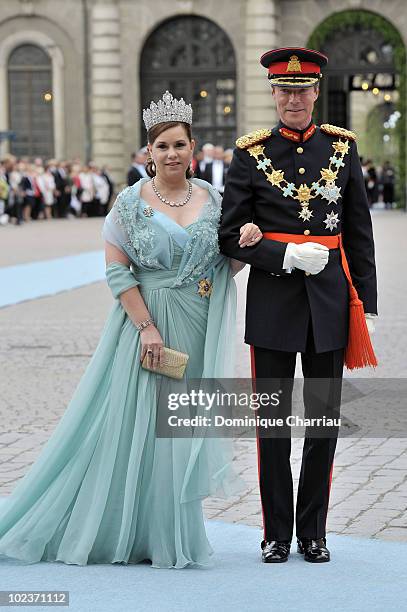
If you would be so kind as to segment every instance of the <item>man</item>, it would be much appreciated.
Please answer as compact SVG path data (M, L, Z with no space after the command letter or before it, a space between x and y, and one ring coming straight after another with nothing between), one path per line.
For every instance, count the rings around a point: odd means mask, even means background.
M147 173L145 169L145 164L147 160L147 150L145 146L136 153L132 153L131 158L132 163L128 172L127 179L128 186L131 186L137 182L142 178L147 177Z
M56 203L55 210L57 218L67 218L70 198L70 193L68 177L67 178L66 163L64 162L58 162L53 173L55 181L56 187Z
M222 146L215 146L213 152L213 160L207 163L201 175L202 179L208 182L221 193L223 193L226 176L228 168L224 161L224 150Z
M102 174L108 184L109 188L108 197L107 203L104 211L103 212L104 217L110 209L110 206L113 195L115 186L114 181L110 172L110 169L106 166L102 166Z
M365 188L353 132L325 124L317 128L312 121L313 106L318 96L321 69L328 61L323 54L309 49L285 48L266 52L261 59L261 64L266 67L280 121L273 129L263 129L238 139L226 182L220 236L221 251L227 255L251 264L247 295L245 342L251 345L252 374L257 386L272 388L275 379L283 391L282 408L289 412L297 352L301 353L304 382L304 401L306 414L314 409L321 391L314 379L327 380L328 387L322 398L325 411L339 410L343 364L351 368L377 364L366 326L364 311L372 327L372 318L376 313L376 278L372 229ZM258 466L264 525L264 538L261 544L263 562L285 562L289 555L294 523L293 488L290 462L291 436L285 427L285 437L258 437ZM310 562L330 561L330 553L326 545L326 523L337 427L330 437L314 437L306 430L296 508L296 532L299 552ZM254 221L263 232L263 240L249 249L239 247L239 228L248 221Z
M382 174L381 178L383 187L383 201L385 205L385 209L392 209L393 204L394 200L394 193L395 171L388 160L384 162L382 170Z
M214 152L215 146L211 143L205 143L202 147L202 155L196 168L195 173L197 178L203 178L204 173L207 165L213 162Z

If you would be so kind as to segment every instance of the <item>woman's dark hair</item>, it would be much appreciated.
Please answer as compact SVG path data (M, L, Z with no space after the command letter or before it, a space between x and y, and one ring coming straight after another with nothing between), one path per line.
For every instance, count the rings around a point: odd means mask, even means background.
M192 135L191 128L190 124L183 122L173 121L165 122L154 125L147 133L148 140L149 144L153 144L157 137L161 134L168 129L178 126L182 126L183 127L187 137L190 142L192 141ZM145 165L146 171L149 177L153 178L156 174L155 167L150 156ZM186 178L190 178L193 176L193 172L189 166L186 171Z

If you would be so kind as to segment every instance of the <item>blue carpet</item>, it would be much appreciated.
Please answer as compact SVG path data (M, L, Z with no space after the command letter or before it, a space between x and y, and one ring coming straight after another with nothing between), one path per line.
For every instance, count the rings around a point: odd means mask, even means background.
M366 612L401 609L407 609L407 545L370 539L359 539L347 536L329 535L328 541L332 555L331 562L326 564L305 563L292 544L292 552L287 564L262 564L259 555L260 530L252 527L208 520L206 524L209 539L215 551L212 568L156 569L146 563L135 565L93 565L81 567L59 563L41 563L23 566L15 561L0 558L0 590L66 590L70 592L70 611L75 612L112 612L141 611L180 612L192 610L204 612L220 609L229 612L273 610L316 612L322 609L329 612L344 611ZM29 606L20 606L21 610L28 610ZM46 609L41 605L33 609Z
M98 250L54 259L0 268L0 307L2 307L68 290L95 282L105 280L105 274L104 251Z

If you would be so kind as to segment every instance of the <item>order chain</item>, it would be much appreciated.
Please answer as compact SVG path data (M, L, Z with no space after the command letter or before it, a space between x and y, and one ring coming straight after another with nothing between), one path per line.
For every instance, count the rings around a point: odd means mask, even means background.
M178 207L183 206L187 204L191 198L192 194L192 184L189 180L188 182L188 191L187 195L183 201L181 202L174 202L169 200L162 195L159 191L155 183L155 181L153 177L152 179L152 186L154 191L157 196L163 203L172 207Z
M309 208L309 201L319 196L327 200L327 204L336 203L339 198L342 197L340 193L341 189L335 183L340 168L344 166L343 160L345 155L349 153L349 142L340 139L332 143L334 153L329 159L329 167L321 169L321 178L309 187L306 183L303 183L297 188L294 183L289 183L284 177L284 171L275 169L272 164L271 160L264 155L264 145L256 145L252 146L247 149L251 156L255 158L258 163L257 169L262 170L265 174L268 181L282 191L284 197L290 197L300 202L301 210L298 214L303 221L308 221L313 214Z

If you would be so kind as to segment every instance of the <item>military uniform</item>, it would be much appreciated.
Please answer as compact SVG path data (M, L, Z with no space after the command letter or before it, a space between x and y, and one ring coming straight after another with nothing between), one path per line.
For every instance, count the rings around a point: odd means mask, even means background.
M339 127L328 125L315 126L312 121L303 131L290 128L281 122L272 129L259 130L238 139L225 187L220 235L220 248L223 253L251 265L247 291L245 342L251 345L252 375L258 386L262 379L283 379L289 397L292 386L297 352L301 353L304 378L304 400L306 413L312 406L312 378L327 378L333 380L329 397L330 406L339 409L341 390L334 380L341 380L349 331L350 296L356 290L366 313L377 313L376 275L372 226L354 133ZM292 480L290 462L291 438L265 438L258 436L259 475L264 524L264 545L271 541L291 542L294 521ZM297 538L324 539L336 437L316 438L305 436L295 522ZM300 269L288 269L283 266L289 237L328 241L342 240L342 248L330 248L328 262L320 274L310 274ZM289 86L291 76L294 86L305 87L316 82L321 75L301 73L301 61L309 72L317 53L299 50L278 50L273 76L276 85ZM258 225L265 237L254 246L242 248L238 245L240 227L250 220ZM343 262L344 252L346 257L351 278L346 276ZM299 79L284 73L291 67Z
M260 131L239 139L228 175L224 196L220 241L222 251L229 256L251 264L247 293L246 325L245 340L248 344L274 350L303 352L306 346L308 327L312 323L316 350L320 353L346 347L348 332L348 285L341 263L339 249L330 250L329 263L320 274L307 276L302 270L293 269L289 274L283 267L286 244L278 241L263 240L253 247L240 248L238 244L240 226L249 221L256 223L263 232L280 232L296 234L329 236L341 233L353 281L367 313L377 313L377 298L374 247L371 221L354 133L331 126L316 127L312 123L306 130L297 131L287 128L281 122L271 130ZM307 189L319 181L312 193L320 192L305 208L294 196L307 198ZM331 171L337 174L334 184L327 187L321 173L328 177ZM347 151L343 153L336 152L335 147Z

